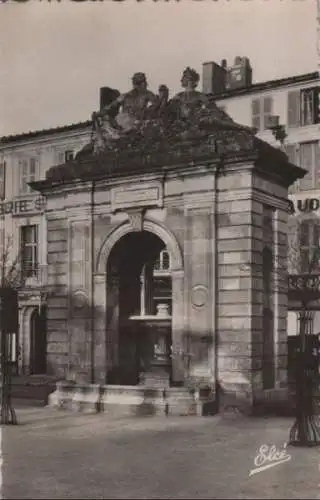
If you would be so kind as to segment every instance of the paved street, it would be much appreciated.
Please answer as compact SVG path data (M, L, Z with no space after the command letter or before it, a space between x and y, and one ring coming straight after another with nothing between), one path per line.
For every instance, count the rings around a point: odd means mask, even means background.
M44 408L21 408L18 412L20 425L16 427L6 427L2 429L3 452L4 456L2 498L10 499L19 498L51 499L74 498L231 498L241 499L266 498L320 498L320 449L287 448L292 460L249 477L249 472L254 466L254 459L261 444L275 445L280 448L287 439L292 419L249 419L242 417L229 417L223 420L219 416L206 418L184 417L149 417L134 419L109 417L105 414L99 415L85 415L54 411Z

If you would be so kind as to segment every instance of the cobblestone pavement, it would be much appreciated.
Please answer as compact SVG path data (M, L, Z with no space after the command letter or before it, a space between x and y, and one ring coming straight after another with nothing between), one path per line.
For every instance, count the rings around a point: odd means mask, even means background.
M288 451L292 456L291 460L249 477L249 472L254 466L254 459L261 444L267 444L282 447L287 438L292 419L257 419L241 417L168 417L120 418L110 417L106 414L92 415L76 414L39 408L18 410L19 425L15 427L6 426L2 428L3 466L2 498L10 499L19 498L51 499L78 498L84 499L155 498L230 498L241 499L268 498L273 499L284 498L289 499L320 498L320 448L305 449L288 447Z

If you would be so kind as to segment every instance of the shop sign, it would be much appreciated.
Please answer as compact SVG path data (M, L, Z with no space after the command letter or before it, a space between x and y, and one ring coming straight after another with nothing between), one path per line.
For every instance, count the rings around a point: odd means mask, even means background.
M45 209L45 199L40 197L36 199L22 199L0 203L0 215L7 215L9 214L17 216L18 215L24 215L41 212Z
M293 214L297 212L302 213L307 213L314 212L320 209L320 199L316 198L307 198L302 200L298 200L294 203L292 200L289 200L289 211L292 215Z

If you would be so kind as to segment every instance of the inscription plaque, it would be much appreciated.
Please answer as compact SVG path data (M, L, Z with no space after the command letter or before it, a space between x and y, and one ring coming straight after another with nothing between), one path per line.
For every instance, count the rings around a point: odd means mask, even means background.
M132 207L144 207L153 206L162 207L163 203L163 192L161 182L152 183L117 187L111 189L111 209L114 211Z

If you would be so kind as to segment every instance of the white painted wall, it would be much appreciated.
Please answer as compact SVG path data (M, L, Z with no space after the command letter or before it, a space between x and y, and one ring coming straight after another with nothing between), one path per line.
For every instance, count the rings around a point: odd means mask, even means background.
M266 90L240 96L230 97L216 101L216 104L224 107L225 111L237 122L244 125L252 126L252 114L251 103L253 98L272 96L273 102L272 114L280 116L280 124L285 125L288 136L286 139L287 144L315 140L319 140L320 134L320 124L294 128L287 128L288 114L288 93L293 90L297 90L312 87L320 84L320 79L318 82L314 80L301 84L292 84L288 86L270 90ZM259 132L256 136L274 145L279 147L279 143L277 143L272 135L270 130Z
M47 135L40 135L35 138L25 139L0 146L0 161L6 161L6 179L5 202L21 200L34 200L40 196L37 192L25 194L19 192L20 175L19 168L19 160L30 157L37 157L39 160L39 167L38 180L44 180L49 168L59 163L59 154L67 150L73 150L75 154L90 142L91 128L88 128ZM45 266L47 262L47 251L46 224L45 215L40 213L32 213L16 216L9 214L0 217L0 229L5 241L8 237L12 237L13 243L11 254L11 262L15 259L19 252L20 242L20 227L24 225L35 224L39 224L39 266Z

